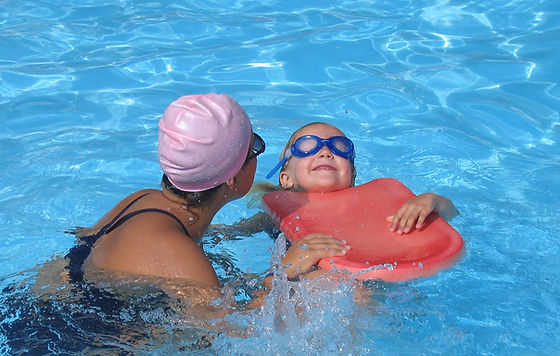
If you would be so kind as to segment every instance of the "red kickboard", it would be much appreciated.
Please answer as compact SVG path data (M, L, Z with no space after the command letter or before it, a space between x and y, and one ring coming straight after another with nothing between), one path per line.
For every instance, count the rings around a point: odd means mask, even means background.
M395 178L380 178L362 185L330 193L300 193L285 191L277 191L263 195L263 207L279 228L292 243L311 233L321 233L347 241L351 248L346 255L322 259L319 263L320 268L329 270L336 266L339 270L346 269L355 274L358 279L378 279L388 281L401 281L433 275L439 271L452 265L460 259L464 248L463 239L446 221L434 213L429 216L423 227L401 235L389 231L390 224L386 221L386 217L395 214L401 205L416 195Z

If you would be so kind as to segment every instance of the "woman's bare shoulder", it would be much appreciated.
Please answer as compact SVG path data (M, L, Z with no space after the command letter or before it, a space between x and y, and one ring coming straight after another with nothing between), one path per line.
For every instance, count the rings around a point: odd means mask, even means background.
M108 223L120 212L129 204L135 199L143 195L154 193L160 193L161 191L154 189L145 189L134 192L123 199L118 203L111 209L100 219L92 226L87 228L81 227L76 228L72 232L77 236L86 236L94 234L100 229Z
M177 223L169 217L162 214L152 213L149 219L138 219L133 225L120 227L117 233L103 237L99 244L92 252L89 258L96 267L125 272L168 278L186 278L210 285L219 285L214 270L201 248L187 236Z

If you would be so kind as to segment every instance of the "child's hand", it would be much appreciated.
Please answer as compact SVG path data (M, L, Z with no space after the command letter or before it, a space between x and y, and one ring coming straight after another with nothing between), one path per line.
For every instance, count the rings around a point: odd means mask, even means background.
M424 193L411 199L402 205L395 215L387 217L387 221L391 223L390 230L399 234L408 233L412 230L414 225L417 230L423 225L428 215L436 209L439 195L432 193Z
M327 257L345 255L350 248L344 240L339 240L323 234L310 234L295 243L286 251L286 255L282 260L283 266L285 266L288 278L293 278L310 271L314 265L316 265L320 259Z

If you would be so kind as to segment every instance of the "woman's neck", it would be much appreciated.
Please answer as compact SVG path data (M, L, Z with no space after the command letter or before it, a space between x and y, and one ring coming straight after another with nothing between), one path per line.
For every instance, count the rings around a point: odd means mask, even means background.
M197 243L199 243L213 218L218 211L224 204L228 202L227 195L219 190L215 192L214 198L209 200L203 207L195 207L188 204L188 202L163 187L162 192L162 196L173 205L169 210L180 219L187 228L192 239Z

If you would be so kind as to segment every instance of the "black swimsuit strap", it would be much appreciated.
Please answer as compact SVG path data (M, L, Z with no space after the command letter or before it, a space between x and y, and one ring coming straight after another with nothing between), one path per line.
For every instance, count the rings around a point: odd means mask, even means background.
M145 193L132 201L107 224L100 229L95 235L82 236L78 237L81 243L75 245L71 248L66 256L69 260L67 268L72 281L77 283L83 281L83 263L90 253L93 245L101 236L112 231L129 219L141 213L154 212L162 213L176 220L181 226L185 234L190 238L192 238L184 225L176 216L165 210L153 208L142 209L123 215L130 207L140 199L150 193Z
M146 193L142 195L141 195L133 200L112 219L109 223L104 226L95 234L94 233L95 238L97 238L107 233L111 227L125 212L128 208L129 208L139 200L149 194L150 193Z
M133 217L142 213L152 212L156 212L164 214L172 218L179 223L183 230L186 235L191 238L190 234L183 223L176 216L169 212L165 210L154 208L147 208L145 209L141 209L127 214L120 219L110 227L104 231L104 234L109 233L118 227L123 223L129 219Z
M172 218L178 222L187 236L190 238L192 238L189 233L185 226L176 216L169 212L165 210L154 208L141 209L128 214L122 216L126 211L128 209L139 200L144 197L151 193L146 193L139 196L132 201L113 218L109 223L104 226L94 235L92 240L96 240L100 237L112 231L126 221L131 218L139 214L149 212L158 212L166 215Z

